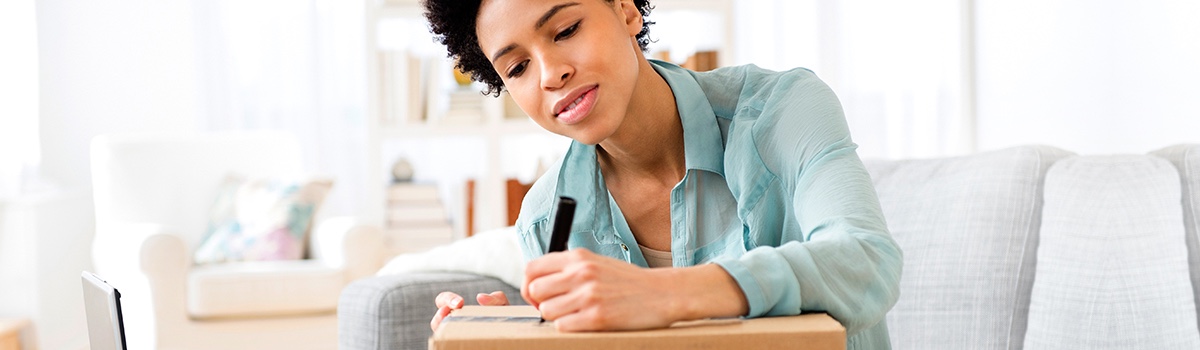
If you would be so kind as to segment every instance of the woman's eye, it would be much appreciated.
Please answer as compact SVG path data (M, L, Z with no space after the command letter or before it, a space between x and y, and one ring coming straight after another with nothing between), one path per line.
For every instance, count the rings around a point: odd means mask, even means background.
M559 33L555 36L555 41L562 40L571 37L575 33L579 26L580 22L576 22Z
M526 62L522 62L514 66L508 71L507 75L510 79L521 75L524 71L527 64L527 60Z

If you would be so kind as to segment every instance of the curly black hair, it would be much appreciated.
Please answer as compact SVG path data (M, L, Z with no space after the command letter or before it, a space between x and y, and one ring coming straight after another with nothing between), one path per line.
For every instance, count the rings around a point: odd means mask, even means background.
M468 75L474 80L486 84L488 88L482 92L486 95L498 96L504 87L503 82L480 47L476 33L476 19L482 0L423 0L425 14L436 40L447 47L449 57L456 61L456 68ZM649 28L654 22L644 20L642 30L637 34L636 39L642 51L646 52L648 44L652 41L648 38ZM633 0L644 19L654 7L649 4L649 0ZM602 0L610 3L615 0Z

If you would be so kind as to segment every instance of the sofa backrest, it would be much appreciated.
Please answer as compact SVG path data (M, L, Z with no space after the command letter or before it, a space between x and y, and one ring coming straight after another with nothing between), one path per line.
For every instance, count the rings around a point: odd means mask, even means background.
M122 224L143 223L158 224L184 237L190 251L198 245L206 229L211 209L221 183L230 174L249 176L300 176L304 170L301 147L297 138L290 133L269 131L231 131L213 133L115 134L96 137L92 142L92 171L97 233L97 242L121 239L122 232L113 231Z
M886 317L893 346L899 349L998 349L1019 348L1023 342L1041 217L1043 177L1051 164L1072 154L1047 146L1026 146L945 159L865 162L875 184L890 231L905 254L899 301Z
M1197 327L1196 311L1189 273L1179 175L1172 164L1155 156L1121 155L1117 156L1082 156L1061 160L1052 166L1045 179L1045 197L1034 284L1030 299L1028 329L1024 349L1200 349L1200 331Z
M1200 143L1188 145L1176 145L1152 152L1151 154L1164 158L1173 164L1180 174L1182 195L1181 201L1184 212L1185 241L1188 251L1188 262L1193 290L1194 302L1198 308L1197 314L1200 315ZM1200 316L1196 323L1200 324Z

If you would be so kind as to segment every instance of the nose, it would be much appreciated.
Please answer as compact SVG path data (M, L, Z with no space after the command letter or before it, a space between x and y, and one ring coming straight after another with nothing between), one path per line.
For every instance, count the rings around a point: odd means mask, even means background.
M542 56L541 73L541 85L543 90L550 91L556 90L563 87L569 79L573 76L574 70L573 66L555 55L550 54L546 54Z

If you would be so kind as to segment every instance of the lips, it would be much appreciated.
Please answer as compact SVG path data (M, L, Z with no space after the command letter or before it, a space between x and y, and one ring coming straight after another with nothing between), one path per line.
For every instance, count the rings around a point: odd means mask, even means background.
M567 96L556 103L554 109L556 118L560 121L568 125L577 123L583 120L590 112L594 106L597 96L598 85L593 85L577 89Z

